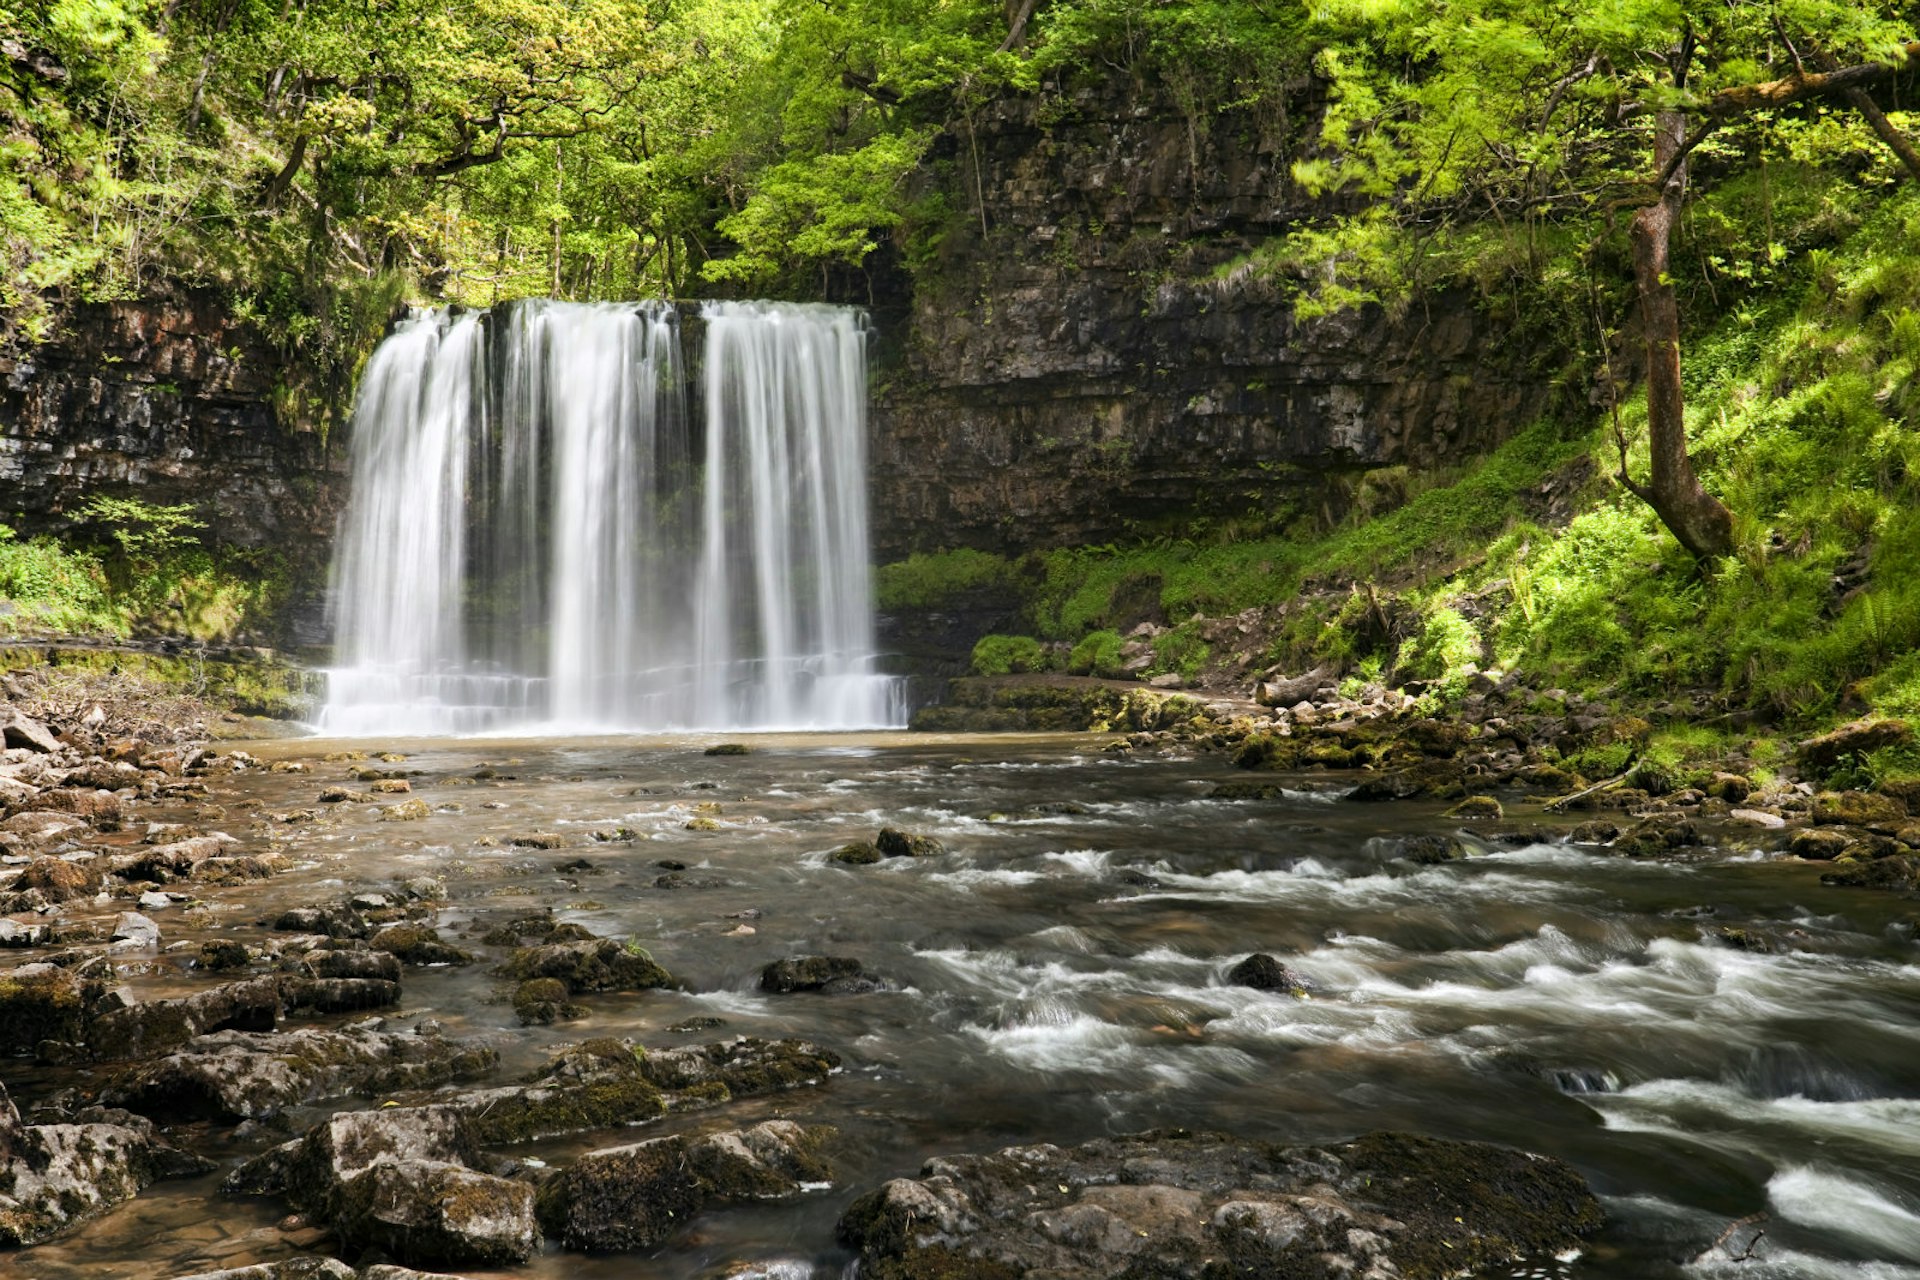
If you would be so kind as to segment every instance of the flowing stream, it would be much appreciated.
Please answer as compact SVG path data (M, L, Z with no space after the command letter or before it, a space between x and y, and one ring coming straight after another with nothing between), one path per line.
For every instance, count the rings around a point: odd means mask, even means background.
M875 671L865 484L865 328L860 313L843 307L711 302L701 309L698 393L690 397L679 310L664 304L592 305L529 301L482 313L424 312L402 323L370 360L354 419L351 498L343 518L334 578L337 655L319 725L330 734L463 733L508 729L869 728L905 723L902 684Z
M1104 754L1095 738L757 737L747 757L704 757L708 737L396 743L432 816L399 825L340 804L318 825L270 828L298 869L216 897L206 918L159 913L167 941L261 936L260 917L426 872L447 877L451 899L438 924L454 941L531 906L646 945L685 990L585 997L590 1018L547 1028L519 1028L490 964L409 971L398 1026L425 1016L500 1046L505 1076L534 1067L559 1043L607 1034L665 1046L736 1034L808 1036L844 1055L847 1069L825 1088L530 1149L553 1163L588 1147L781 1115L838 1126L835 1186L795 1203L716 1210L655 1253L598 1258L550 1253L506 1274L551 1279L719 1277L741 1259L775 1261L790 1278L840 1276L832 1225L852 1197L934 1155L1180 1124L1291 1142L1393 1127L1507 1143L1571 1160L1603 1195L1611 1225L1562 1275L1584 1278L1724 1277L1748 1280L1920 1280L1920 963L1910 899L1818 885L1816 868L1731 847L1682 863L1607 858L1547 840L1482 845L1470 860L1423 868L1396 856L1404 836L1457 829L1429 805L1343 805L1336 776L1302 777L1287 797L1255 803L1206 799L1229 765ZM11 1261L46 1280L168 1275L291 1253L277 1202L209 1203L215 1180L160 1185L98 1224ZM857 956L897 989L851 996L765 995L755 985L762 964L799 952ZM229 813L306 804L349 766L315 763L313 775L249 773L219 783ZM889 823L940 837L948 854L849 868L828 853ZM1310 1000L1234 987L1226 971L1253 950L1272 951L1314 982ZM1771 1215L1753 1260L1692 1262L1730 1222L1761 1211ZM168 956L125 968L141 995L179 989L182 973ZM562 832L562 850L512 849L507 839L531 830ZM329 743L278 743L256 753L317 760ZM675 1034L665 1028L695 1015L725 1019L720 1030ZM15 1085L26 1101L63 1079L53 1069ZM214 1131L203 1149L236 1156L252 1146ZM717 805L718 830L688 830L696 805ZM1752 950L1726 945L1721 930L1741 929ZM594 841L624 826L631 843Z

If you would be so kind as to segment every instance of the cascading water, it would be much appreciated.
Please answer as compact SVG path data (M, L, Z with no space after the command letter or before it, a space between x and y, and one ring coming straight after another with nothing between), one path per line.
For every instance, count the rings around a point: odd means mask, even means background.
M483 314L423 313L403 323L370 361L355 416L352 487L334 570L337 655L319 725L325 732L438 734L539 727L581 730L886 727L905 720L902 682L876 674L865 497L865 328L858 312L838 307L759 303L707 303L701 317L706 338L697 414L688 414L678 311L664 304L604 305L527 302Z

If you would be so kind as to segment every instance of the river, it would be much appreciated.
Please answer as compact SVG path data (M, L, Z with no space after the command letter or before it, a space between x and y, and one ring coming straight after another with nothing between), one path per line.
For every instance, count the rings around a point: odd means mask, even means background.
M838 1127L836 1185L796 1203L715 1211L655 1254L592 1258L550 1252L502 1276L713 1277L743 1259L785 1263L765 1274L839 1276L833 1222L852 1197L939 1154L1179 1125L1291 1142L1393 1127L1510 1144L1568 1159L1602 1195L1611 1225L1562 1275L1599 1280L1677 1276L1920 1280L1920 969L1911 899L1820 886L1817 869L1734 845L1686 861L1632 862L1541 839L1478 840L1468 860L1422 867L1396 856L1403 836L1459 830L1435 804L1345 805L1339 774L1300 775L1296 790L1270 801L1210 800L1211 786L1239 773L1221 759L1133 758L1096 737L754 736L748 756L706 757L712 737L388 742L435 813L420 822L380 822L368 806L330 805L319 824L256 826L296 867L258 886L208 891L208 913L155 912L168 943L217 935L263 941L263 917L426 873L448 880L441 934L483 952L469 932L532 906L645 945L685 990L582 997L592 1016L551 1027L519 1027L492 964L409 971L398 1025L426 1016L500 1047L505 1075L535 1067L557 1044L607 1034L665 1046L739 1033L806 1036L842 1054L847 1068L826 1087L523 1152L554 1162L593 1146L781 1114ZM0 1261L0 1272L51 1279L165 1276L287 1255L278 1202L218 1200L210 1179L163 1184L71 1237ZM307 805L351 766L325 754L366 744L302 740L247 745L259 758L311 760L311 774L252 771L215 781L223 828L243 836L250 816ZM856 956L896 989L847 996L761 993L760 966L801 952ZM889 824L939 837L947 855L846 867L828 854ZM1313 983L1307 999L1231 986L1226 971L1252 951L1273 952ZM1684 1265L1735 1220L1767 1212L1753 1260ZM168 954L122 967L138 995L173 994L194 982ZM189 1144L231 1158L265 1145L210 1130ZM67 1077L28 1069L12 1080L23 1107ZM564 849L514 848L511 836L559 831ZM720 1031L672 1033L666 1027L702 1015L726 1020ZM1755 950L1726 944L1721 930L1740 929ZM623 826L632 842L593 840Z

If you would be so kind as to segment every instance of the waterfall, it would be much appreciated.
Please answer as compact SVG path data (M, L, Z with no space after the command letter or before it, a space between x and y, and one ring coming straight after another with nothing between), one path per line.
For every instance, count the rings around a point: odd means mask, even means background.
M690 398L678 310L666 304L592 305L529 301L481 313L423 312L402 323L370 360L354 415L351 488L333 569L336 657L318 727L339 734L436 734L515 730L555 731L885 727L905 722L902 682L876 674L865 490L865 325L851 308L767 303L706 303L697 394Z

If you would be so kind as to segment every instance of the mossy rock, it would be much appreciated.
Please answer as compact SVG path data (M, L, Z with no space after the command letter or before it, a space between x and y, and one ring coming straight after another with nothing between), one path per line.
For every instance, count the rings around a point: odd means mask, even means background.
M931 836L907 832L894 828L883 828L874 843L880 853L889 858L902 857L917 858L941 856L948 852L942 842Z
M1504 809L1498 800L1492 797L1476 795L1468 797L1446 810L1443 816L1451 819L1474 820L1500 820L1504 818Z
M554 978L563 981L573 993L585 991L637 991L671 986L673 977L642 950L611 939L596 939L553 943L520 949L505 965L502 972L517 979Z
M32 1053L44 1041L72 1043L82 1040L86 1024L86 992L81 982L65 969L36 966L29 972L14 971L0 976L0 1052L8 1054Z
M1908 816L1904 803L1889 796L1860 791L1821 792L1813 798L1812 818L1817 825L1842 825L1866 828L1888 834L1906 825Z
M419 966L442 965L464 965L472 963L475 956L442 940L435 929L424 925L407 923L392 925L382 929L371 938L369 945L375 950L391 954L407 964Z
M1898 855L1842 865L1821 877L1822 883L1837 886L1901 891L1910 891L1920 888L1920 855Z
M736 757L750 755L753 751L749 746L739 743L722 743L707 748L703 754L708 757Z
M521 983L512 997L512 1005L519 1020L526 1025L543 1025L584 1015L585 1009L569 1002L570 991L562 980L551 978L537 978Z
M874 844L867 842L855 842L844 845L829 856L833 862L849 865L871 865L882 861L885 855Z

